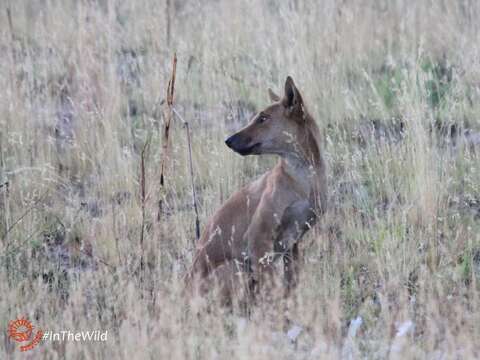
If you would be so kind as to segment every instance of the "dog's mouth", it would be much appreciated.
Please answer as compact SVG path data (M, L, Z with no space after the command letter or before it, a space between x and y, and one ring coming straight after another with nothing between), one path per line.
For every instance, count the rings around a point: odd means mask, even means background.
M233 148L233 150L243 156L257 154L260 147L261 143L256 143L252 145L247 147L237 148Z

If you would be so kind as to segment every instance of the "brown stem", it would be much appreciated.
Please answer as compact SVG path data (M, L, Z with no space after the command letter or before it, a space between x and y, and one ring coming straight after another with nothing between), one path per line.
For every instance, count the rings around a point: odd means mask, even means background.
M144 243L145 221L146 195L146 173L145 168L147 149L149 145L150 141L150 137L148 137L144 145L141 153L140 176L140 195L141 199L142 219L140 238L140 249L141 253L140 260L140 268L142 272L144 268Z
M191 138L190 134L189 123L185 121L175 108L172 109L175 115L182 121L184 126L186 130L188 149L189 161L189 168L191 184L193 206L195 214L196 220L195 218L196 239L199 240L200 236L200 224L198 211L196 194L194 178L193 164L191 144Z
M175 85L176 70L177 58L175 53L173 58L172 71L171 77L168 83L166 101L166 105L164 113L164 126L162 140L162 153L160 180L160 187L162 193L165 186L165 179L166 165L168 158L169 144L170 132L170 128L173 115L173 105ZM163 194L160 194L159 207L158 212L157 221L159 221L163 210L162 199Z

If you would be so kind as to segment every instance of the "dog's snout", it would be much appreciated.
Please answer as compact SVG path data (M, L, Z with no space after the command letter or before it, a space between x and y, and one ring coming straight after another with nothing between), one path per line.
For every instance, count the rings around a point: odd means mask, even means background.
M252 140L249 136L245 136L245 134L237 133L228 138L225 142L225 143L229 148L238 153L242 155L247 155L251 154L253 149L259 145L258 143L253 145L253 147L251 144Z

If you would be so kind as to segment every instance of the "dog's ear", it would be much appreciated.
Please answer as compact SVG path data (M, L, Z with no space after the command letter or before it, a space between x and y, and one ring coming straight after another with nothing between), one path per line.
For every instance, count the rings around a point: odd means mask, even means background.
M274 93L272 89L268 88L268 91L269 97L272 102L276 102L280 101L280 96L278 96L275 92Z
M295 85L292 78L288 76L285 83L285 92L283 100L283 105L288 109L293 112L302 112L302 107L303 101L299 91L298 90Z

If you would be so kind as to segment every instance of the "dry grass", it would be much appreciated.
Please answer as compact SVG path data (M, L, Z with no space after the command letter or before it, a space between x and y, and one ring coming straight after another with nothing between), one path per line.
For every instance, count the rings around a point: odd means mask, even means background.
M40 328L55 330L108 329L107 343L43 343L28 354L20 354L17 344L0 335L0 358L91 359L192 358L196 359L335 358L480 358L480 310L478 277L480 273L480 159L472 144L480 138L480 22L480 3L472 0L320 1L217 1L171 0L171 41L167 44L165 1L84 0L80 1L6 1L0 7L0 179L0 203L0 328L22 314ZM185 134L179 121L173 122L171 155L163 190L159 183L162 130L162 107L174 50L178 55L176 107L190 124L201 223L234 191L273 164L274 159L237 157L223 145L223 139L253 111L267 104L267 87L280 89L288 73L296 80L324 134L324 148L329 167L330 209L319 230L305 238L302 247L304 262L300 285L287 305L275 302L258 306L246 321L238 311L194 312L202 307L181 295L181 278L191 262L195 232ZM286 317L304 328L294 344L284 334ZM145 196L142 202L140 179L141 153L148 138L149 144L145 158ZM145 258L144 271L139 271L142 236ZM164 211L158 216L160 200Z

